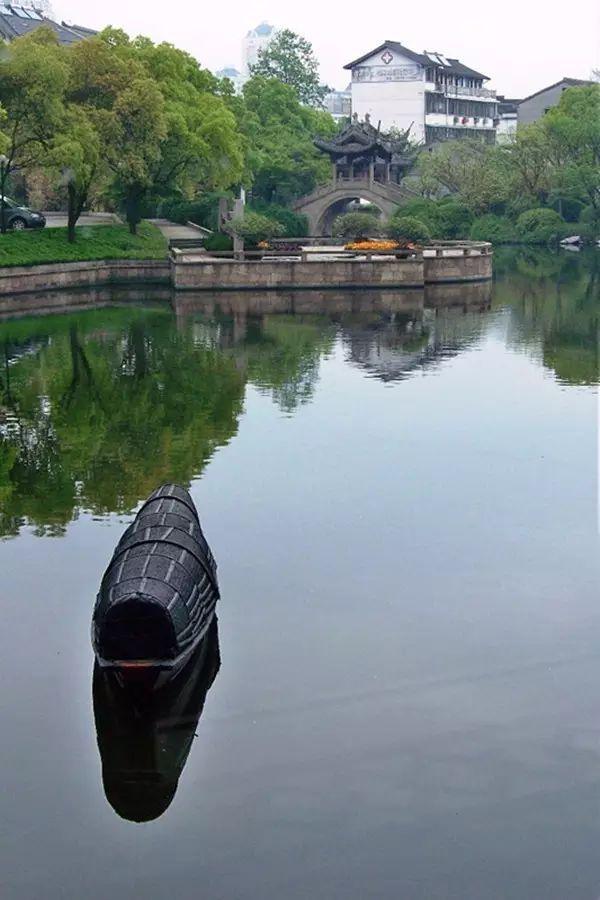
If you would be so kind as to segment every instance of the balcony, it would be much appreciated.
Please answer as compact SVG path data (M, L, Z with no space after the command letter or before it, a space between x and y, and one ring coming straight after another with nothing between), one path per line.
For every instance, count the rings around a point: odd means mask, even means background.
M441 83L436 83L434 89L434 93L441 93L448 97L455 98L471 98L486 100L495 100L497 96L497 91L485 88L477 88L453 85L445 85Z
M468 130L471 129L494 129L497 124L497 120L488 116L461 116L436 112L427 112L425 119L426 126L460 129Z

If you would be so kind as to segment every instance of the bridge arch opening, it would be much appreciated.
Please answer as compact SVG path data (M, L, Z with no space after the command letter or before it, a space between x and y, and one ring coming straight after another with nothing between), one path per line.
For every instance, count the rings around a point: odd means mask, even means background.
M372 200L358 196L348 196L350 197L339 198L335 200L321 212L313 232L318 235L331 236L333 232L333 224L336 218L349 212L358 212L363 211L368 212L373 215L374 220L379 223L383 223L386 217L386 213L382 206Z

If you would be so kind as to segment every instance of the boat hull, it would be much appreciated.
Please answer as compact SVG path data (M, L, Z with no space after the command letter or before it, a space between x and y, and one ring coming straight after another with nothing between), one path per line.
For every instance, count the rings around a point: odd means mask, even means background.
M197 511L188 492L176 485L164 485L148 499L122 537L105 574L97 597L92 624L92 642L99 667L106 671L116 671L127 681L145 681L151 674L156 682L162 683L176 675L191 658L212 624L219 595L216 564L201 528Z

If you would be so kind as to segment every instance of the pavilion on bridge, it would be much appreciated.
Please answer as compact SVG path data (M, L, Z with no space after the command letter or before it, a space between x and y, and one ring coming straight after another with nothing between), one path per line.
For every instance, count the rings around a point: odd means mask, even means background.
M329 155L332 163L332 177L335 184L347 181L361 181L369 183L394 184L399 185L415 161L418 150L416 146L409 144L409 130L395 134L384 134L372 125L368 114L363 122L359 122L356 113L351 122L339 133L329 140L315 139L314 144L320 150Z

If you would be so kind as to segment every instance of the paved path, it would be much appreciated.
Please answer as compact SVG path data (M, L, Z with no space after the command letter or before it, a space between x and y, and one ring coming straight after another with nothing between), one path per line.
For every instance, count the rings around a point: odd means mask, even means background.
M78 227L93 225L111 225L118 224L122 221L115 214L99 213L89 213L81 216L77 223ZM44 212L47 222L47 227L67 227L68 222L66 214L58 212Z
M203 237L207 230L185 225L177 224L165 219L148 219L151 223L158 227L167 240L176 239L192 239L197 240Z

